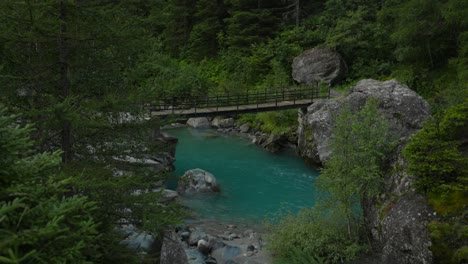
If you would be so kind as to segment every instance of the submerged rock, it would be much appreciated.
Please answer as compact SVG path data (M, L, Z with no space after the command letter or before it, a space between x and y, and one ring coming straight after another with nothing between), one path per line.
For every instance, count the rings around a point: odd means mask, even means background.
M329 49L323 48L313 48L313 49L304 51L304 52L293 60L292 67L292 76L294 80L302 84L312 84L322 82L333 85L341 81L347 73L347 65L339 54Z
M186 172L184 174L179 180L177 190L177 192L182 193L187 193L210 192L219 192L220 188L218 184L214 175L208 172L198 168L197 169L193 169Z

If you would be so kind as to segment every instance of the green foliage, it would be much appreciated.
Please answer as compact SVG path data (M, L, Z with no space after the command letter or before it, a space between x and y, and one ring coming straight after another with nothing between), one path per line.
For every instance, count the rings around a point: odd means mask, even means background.
M449 264L463 263L468 261L468 253L466 243L468 236L468 226L466 222L461 219L455 219L457 218L445 222L433 221L429 223L428 227L432 244L431 249L434 254L435 258L438 263Z
M95 242L98 238L97 224L92 214L96 212L96 204L89 201L88 197L71 195L69 190L70 178L62 178L56 174L60 161L59 152L38 154L34 155L30 149L32 142L29 138L31 128L14 125L18 117L5 115L5 110L0 110L0 152L1 176L2 182L0 189L0 263L89 263Z
M192 96L203 95L207 93L211 85L210 81L201 74L200 75L199 69L194 66L183 61L178 61L163 53L158 50L159 41L155 41L151 50L141 56L138 66L137 66L129 72L128 80L138 91L138 99L143 100L146 102L151 102L161 98L170 98L174 96L188 99Z
M293 247L290 248L291 252L291 253L281 259L276 259L273 263L282 264L319 264L324 263L320 258L312 256L307 252L305 252L297 248Z
M467 203L468 203L468 195L466 191L466 186L464 189L462 186L450 185L446 185L443 187L444 192L440 193L433 192L428 194L428 202L434 209L438 214L444 217L449 217L453 215L459 215L463 214Z
M468 160L460 148L467 134L468 107L466 103L448 108L444 113L426 122L423 129L413 136L403 153L408 163L407 171L416 176L415 186L421 191L426 192L443 192L444 188L447 184L453 184L458 183L462 185L466 185L468 168Z
M339 194L346 193L348 198L357 195L362 199L367 197L371 198L380 193L383 181L385 159L392 147L392 136L388 131L388 125L386 121L379 113L377 109L377 101L370 99L363 108L358 112L353 114L347 106L335 117L334 134L330 144L333 155L327 165L322 171L320 179L321 184L333 193Z
M281 111L266 112L255 114L244 114L239 117L239 123L245 123L249 122L254 127L259 128L262 132L269 133L276 135L288 134L294 131L297 127L297 110L285 110Z
M321 211L316 208L302 210L297 216L290 213L282 215L277 223L272 221L268 224L269 235L269 242L268 246L274 255L275 259L278 259L278 263L339 263L352 260L364 249L356 235L348 236L346 222L342 219L346 217L338 211L334 210L330 211Z
M293 131L297 128L297 110L286 110L284 111L278 111L261 113L257 114L257 119L261 120L260 129L265 132L277 135L283 134Z
M432 249L435 259L441 263L462 263L467 261L466 241L468 237L468 229L466 221L466 210L468 187L467 183L468 163L466 144L468 130L468 108L465 98L465 103L458 104L438 113L435 117L427 121L419 132L412 137L403 153L408 163L407 171L416 176L415 185L418 190L427 194L429 202L441 217L440 221L433 221L428 226L432 243Z

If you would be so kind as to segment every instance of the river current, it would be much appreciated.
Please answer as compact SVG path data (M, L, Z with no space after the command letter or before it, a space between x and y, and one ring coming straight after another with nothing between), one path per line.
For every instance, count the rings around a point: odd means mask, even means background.
M200 168L213 173L221 187L221 192L214 194L204 194L182 198L182 203L195 211L200 218L205 219L256 222L276 216L280 210L288 210L294 213L305 207L311 207L314 203L314 190L313 183L319 172L307 166L292 150L284 151L278 154L273 154L254 144L244 137L223 134L213 130L199 130L186 128L165 131L179 139L176 152L175 175L180 177L187 169Z

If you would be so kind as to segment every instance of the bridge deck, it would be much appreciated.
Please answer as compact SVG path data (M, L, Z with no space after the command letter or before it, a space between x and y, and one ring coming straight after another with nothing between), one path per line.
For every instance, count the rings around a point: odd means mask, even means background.
M156 116L163 117L173 115L182 115L188 117L222 115L244 113L250 113L270 111L288 109L304 107L312 104L315 100L330 97L330 87L320 88L318 84L315 85L289 89L280 89L248 92L244 94L225 94L190 96L166 97L162 96L156 104L149 105L150 107L152 116Z
M213 107L201 108L179 109L173 109L157 111L151 111L152 116L156 116L163 117L171 115L181 115L189 117L204 116L221 115L225 114L246 113L250 113L290 109L304 107L309 105L313 103L315 99L304 99L300 100L290 101L272 102L268 103L254 104L234 106Z

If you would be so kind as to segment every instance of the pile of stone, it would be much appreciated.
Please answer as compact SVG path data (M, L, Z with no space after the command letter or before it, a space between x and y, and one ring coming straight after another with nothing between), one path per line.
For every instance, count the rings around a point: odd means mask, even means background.
M161 264L213 264L220 263L241 264L248 263L253 264L270 263L269 256L261 249L265 246L260 235L254 230L216 222L202 222L189 226L181 226L166 235L164 239L161 256Z

